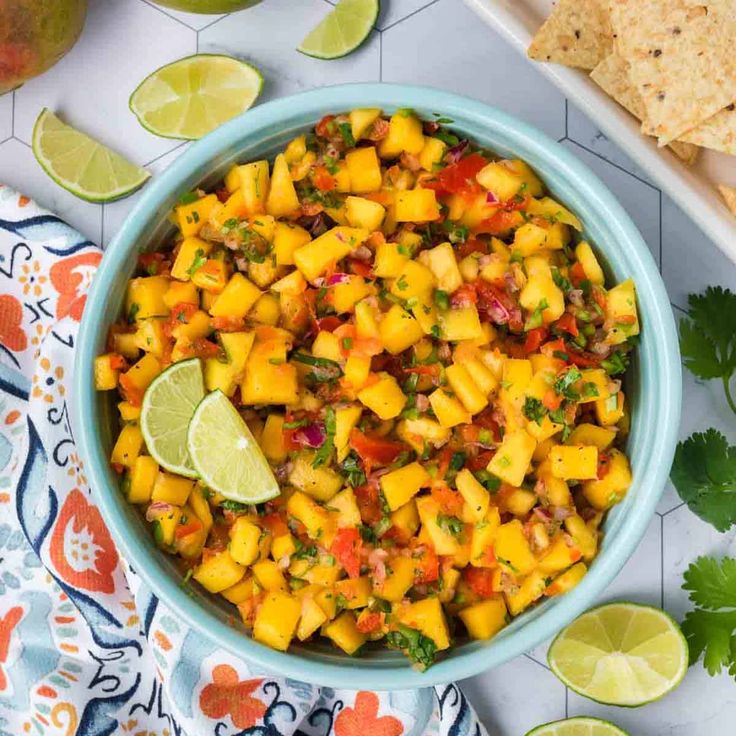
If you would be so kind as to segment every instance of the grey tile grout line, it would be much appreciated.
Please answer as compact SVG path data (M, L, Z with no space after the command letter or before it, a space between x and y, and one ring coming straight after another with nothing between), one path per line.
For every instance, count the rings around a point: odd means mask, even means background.
M386 31L393 28L407 20L412 17L422 12L431 6L437 4L441 0L430 0L432 1L412 12L408 15L379 30Z
M233 13L227 13L222 16L213 20L213 21L202 27L196 30L197 36L199 39L199 33L204 30L207 30L221 21L231 16Z
M566 97L564 101L565 103L565 138L569 137L569 129L568 125L569 121L569 102Z
M186 23L180 19L172 15L159 6L155 5L147 0L139 0L143 3L147 5L156 11L169 18L181 25L187 28L196 32L196 29Z
M648 181L626 169L622 166L604 157L600 154L584 145L572 138L568 138L569 141L602 161L603 161L624 173L639 181L654 191L660 192L661 190Z
M165 156L177 150L188 143L190 141L184 140L180 140L174 147L163 153L146 162L144 162L143 166L148 166L154 163Z
M15 116L16 94L15 88L12 92L11 107L11 137L15 137Z
M660 515L660 593L661 591L660 600L660 608L664 609L664 516Z
M543 662L540 661L528 653L524 653L523 656L532 662L546 670L551 671L550 667Z
M670 302L671 306L684 314L688 314L687 310L685 308L681 307L673 302Z
M686 502L681 502L681 503L665 512L662 515L663 521L665 516L667 516L676 511L680 509L684 506L686 506Z
M565 688L565 718L569 718L569 689L566 685Z

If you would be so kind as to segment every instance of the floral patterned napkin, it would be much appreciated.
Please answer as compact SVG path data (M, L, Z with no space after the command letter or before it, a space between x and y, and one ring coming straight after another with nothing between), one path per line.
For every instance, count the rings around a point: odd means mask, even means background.
M75 342L88 288L101 259L101 251L63 221L10 188L0 185L0 736L29 734L169 736L173 735L342 736L487 736L466 698L455 685L392 693L329 689L267 675L184 626L121 560L93 498L75 447L68 406Z

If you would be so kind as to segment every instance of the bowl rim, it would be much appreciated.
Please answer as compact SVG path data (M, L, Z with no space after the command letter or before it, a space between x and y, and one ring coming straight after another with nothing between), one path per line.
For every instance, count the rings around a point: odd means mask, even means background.
M658 269L640 233L609 189L577 157L534 127L481 101L428 87L400 84L356 83L321 88L267 102L230 121L191 146L145 188L140 199L107 248L89 293L78 336L72 416L76 439L90 485L117 546L144 583L193 630L205 633L218 645L268 672L325 686L344 687L347 672L351 688L394 690L435 685L476 675L540 645L592 605L635 550L650 521L669 474L679 426L681 399L681 370L677 334L670 303ZM639 295L646 291L650 296L647 318L656 356L654 375L657 396L648 398L650 413L656 410L651 452L644 459L637 479L637 500L609 546L601 553L573 594L558 597L555 604L504 638L440 661L421 674L410 667L364 667L310 660L297 653L276 651L260 644L197 604L171 576L157 576L150 562L150 549L126 532L127 523L120 506L126 502L108 480L107 458L99 450L99 435L88 418L95 415L95 393L91 368L100 343L105 301L149 224L155 222L163 203L197 171L233 146L233 142L250 133L261 135L297 111L315 120L327 113L370 104L387 108L417 107L434 110L466 124L475 124L504 137L508 148L523 148L574 183L569 186L613 229L618 243L625 244Z

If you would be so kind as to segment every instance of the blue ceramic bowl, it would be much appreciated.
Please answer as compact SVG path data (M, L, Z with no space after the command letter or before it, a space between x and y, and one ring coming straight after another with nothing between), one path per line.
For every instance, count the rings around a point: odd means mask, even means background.
M226 649L269 671L322 685L387 690L431 685L472 676L506 661L547 640L597 600L633 552L648 525L669 473L680 415L681 375L676 331L666 291L654 260L632 221L604 184L567 150L532 127L480 102L432 89L400 85L358 84L319 89L264 104L218 129L194 145L146 187L142 197L107 250L87 301L79 339L75 380L74 423L81 456L105 518L122 553L148 585L184 622ZM145 523L121 494L119 480L108 464L116 412L110 395L94 391L93 358L104 349L107 330L121 312L125 288L139 252L156 247L173 228L166 217L182 192L216 183L233 163L271 156L294 136L306 130L327 113L374 106L389 112L408 106L428 120L438 113L453 120L452 130L503 155L523 158L538 172L553 195L578 215L612 278L619 281L631 276L637 285L642 334L626 388L633 412L628 450L635 480L625 500L608 515L601 551L582 582L571 593L547 601L517 618L491 641L461 643L425 673L417 673L398 652L372 651L360 658L350 658L328 645L294 646L285 654L259 644L231 622L234 609L224 599L180 587L181 578L170 558L156 549Z

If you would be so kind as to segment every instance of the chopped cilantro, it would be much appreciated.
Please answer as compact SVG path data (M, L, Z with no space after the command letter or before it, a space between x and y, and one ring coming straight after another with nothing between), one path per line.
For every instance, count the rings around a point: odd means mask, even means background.
M312 465L313 468L317 468L329 462L335 447L334 440L336 429L336 417L334 408L330 406L326 410L324 422L326 437L324 442L315 455Z
M437 288L434 292L434 302L437 306L439 308L443 310L448 310L450 306L449 294L445 291Z
M523 414L528 419L535 422L540 426L547 412L542 403L538 398L527 396L522 409Z
M390 631L386 637L387 643L392 647L403 650L411 661L422 671L426 670L434 661L437 647L434 641L419 631L400 623L397 631Z

